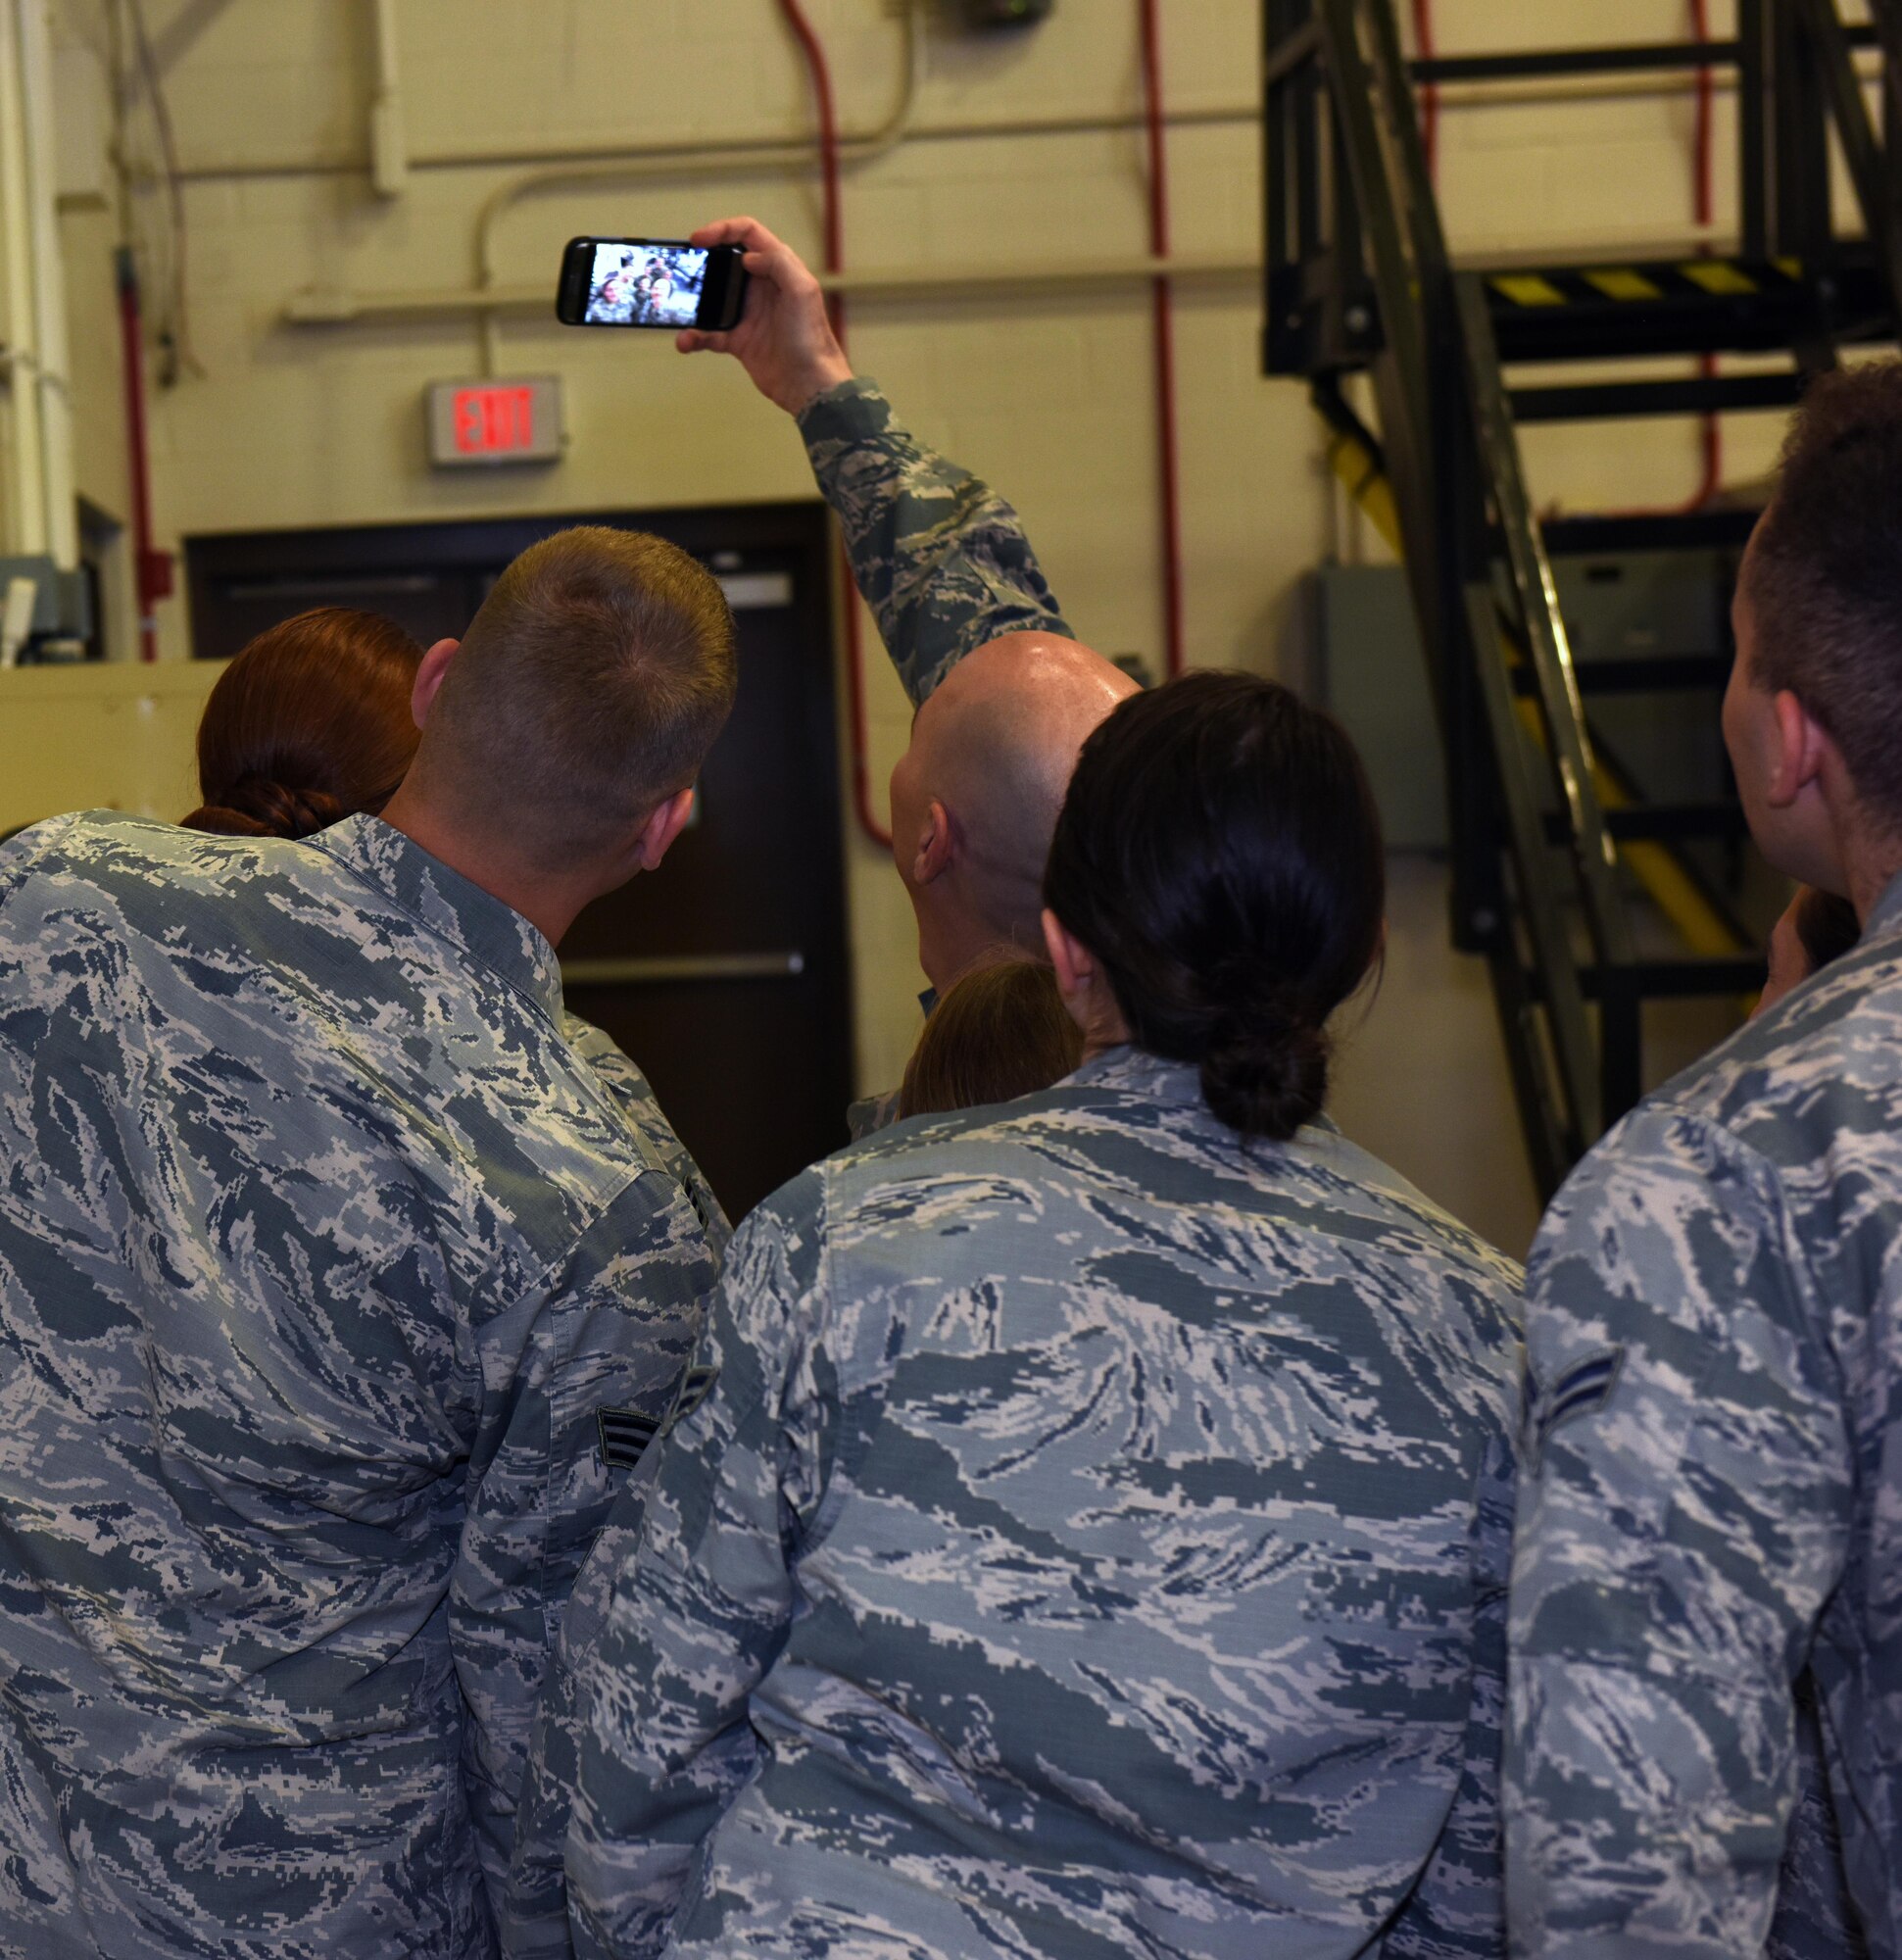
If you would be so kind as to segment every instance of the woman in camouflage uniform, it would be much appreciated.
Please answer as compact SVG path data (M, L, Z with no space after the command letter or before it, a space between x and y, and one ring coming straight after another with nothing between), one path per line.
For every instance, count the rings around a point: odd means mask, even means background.
M1050 953L1087 1056L1067 1082L1012 1103L908 1121L811 1169L762 1204L737 1234L701 1357L716 1378L662 1443L640 1535L577 1678L585 1718L567 1861L572 1921L584 1951L633 1954L1329 1956L1502 1952L1496 1788L1517 1271L1325 1122L1329 1015L1366 980L1383 941L1380 827L1359 762L1339 727L1277 685L1242 675L1197 674L1126 701L1087 744L1059 824L1047 881Z

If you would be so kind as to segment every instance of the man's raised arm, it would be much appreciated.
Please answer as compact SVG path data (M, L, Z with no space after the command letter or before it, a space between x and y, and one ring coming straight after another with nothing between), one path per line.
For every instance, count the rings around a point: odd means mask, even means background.
M897 418L874 383L855 378L830 326L819 282L791 249L752 219L733 219L694 232L695 245L741 244L751 280L743 320L727 333L681 332L676 341L682 351L720 350L737 358L761 393L797 418L822 494L842 524L854 575L907 693L916 705L929 696L954 664L979 646L1007 632L1034 631L1073 638L1036 561L1014 509L981 480L920 444Z

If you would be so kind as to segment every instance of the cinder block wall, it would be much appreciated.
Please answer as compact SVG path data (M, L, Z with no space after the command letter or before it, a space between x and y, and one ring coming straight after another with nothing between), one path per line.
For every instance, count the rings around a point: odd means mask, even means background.
M400 197L379 199L366 174L373 18L369 0L148 0L185 174L191 339L201 370L154 396L154 468L161 542L202 531L779 498L810 489L797 435L726 361L677 358L662 337L567 332L548 318L509 318L500 335L500 372L564 376L572 446L543 473L432 475L422 454L420 396L427 381L478 372L479 330L466 314L324 329L285 323L299 291L451 292L474 283L477 215L523 168L439 160L583 145L806 135L813 123L805 73L772 0L397 0L402 112L415 167ZM1159 656L1162 635L1147 292L1134 283L1112 291L1054 288L861 300L852 308L853 354L925 438L989 477L1018 504L1069 618L1098 648ZM952 30L950 2L934 10L915 137L846 176L845 249L856 268L1060 267L1141 253L1147 245L1141 136L1131 128L1021 134L1024 123L1131 116L1141 105L1136 0L1059 0L1050 21L1021 35L978 38ZM1296 582L1325 554L1377 555L1330 487L1301 388L1259 375L1257 284L1232 275L1186 283L1177 306L1190 658L1302 676ZM1408 873L1388 991L1349 1049L1340 1107L1368 1142L1504 1241L1523 1242L1532 1210L1481 977L1447 956L1430 870ZM1689 96L1575 91L1480 107L1450 95L1441 114L1440 175L1455 243L1493 251L1687 237L1691 203ZM1175 246L1185 255L1250 255L1260 235L1256 0L1165 0L1165 96L1173 113L1236 116L1175 128L1169 155ZM649 176L523 196L495 224L493 265L502 284L552 283L561 242L578 230L676 235L708 217L751 210L817 257L817 172L775 168L749 174ZM1539 500L1584 508L1682 501L1698 476L1694 431L1653 424L1534 431L1528 451ZM849 833L861 1083L895 1081L916 1030L916 976L904 899L881 853ZM1436 0L1441 50L1678 35L1687 26L1684 0ZM833 62L843 123L856 131L882 121L899 90L902 32L889 0L806 0ZM98 0L61 0L62 90L97 89L103 29ZM75 204L66 230L73 289L97 294L111 224ZM905 737L906 705L882 669L873 675L873 771L881 783ZM91 404L94 494L115 501L111 398ZM1779 431L1761 422L1731 435L1730 475L1766 470ZM107 318L74 318L84 371L105 387ZM1718 114L1719 223L1729 219L1730 102ZM163 608L165 652L184 653L190 625L178 600ZM923 132L977 121L998 133L950 138ZM1732 31L1731 0L1712 0L1712 32Z

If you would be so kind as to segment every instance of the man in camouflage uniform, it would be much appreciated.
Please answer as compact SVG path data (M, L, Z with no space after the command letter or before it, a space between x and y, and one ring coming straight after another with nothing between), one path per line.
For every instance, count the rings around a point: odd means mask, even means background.
M1137 683L1076 639L1060 613L1012 507L982 481L917 442L873 382L854 377L832 329L818 281L791 249L756 220L735 218L700 229L695 245L741 245L751 278L745 319L728 333L682 332L682 350L731 352L763 395L796 417L820 490L840 521L853 574L916 713L909 746L892 773L893 855L919 922L919 960L931 985L924 1005L962 972L1004 956L1043 958L1038 887L1061 797L1084 738ZM855 1104L850 1118L854 1138L893 1120L897 1091Z
M1207 1113L1195 1069L1121 1048L1091 1061L1067 1084L998 1110L915 1121L817 1165L758 1207L739 1230L701 1356L718 1381L661 1446L637 1556L624 1562L580 1671L585 1725L567 1864L577 1948L593 1956L1142 1953L1168 1956L1497 1954L1501 1949L1496 1796L1517 1271L1329 1128L1257 1152ZM1404 1515L1374 1494L1398 1475Z
M932 985L920 1003L928 1012L939 988L981 960L1013 951L1042 957L1037 884L1062 791L1084 736L1136 683L1073 638L1011 506L981 480L916 441L873 382L854 377L832 330L818 282L791 249L753 220L731 220L695 233L696 245L738 243L748 250L752 281L745 324L726 334L681 333L682 350L731 351L764 396L796 416L820 490L839 521L853 573L905 693L920 710L957 668L967 684L940 731L936 714L915 717L912 748L894 775L895 850L903 875L902 812L917 817L919 772L945 765L955 777L965 732L1008 759L985 778L967 768L959 783L983 794L983 814L1012 838L1019 862L991 884L991 905L961 908L951 930L934 930L948 878L905 879L921 923L921 951ZM566 1658L550 1672L549 1705L539 1717L506 1932L512 1952L565 1952L562 1847L576 1760ZM609 1543L630 1544L640 1520L632 1501L604 1533L604 1549L579 1580L561 1651L583 1647L603 1608L614 1564ZM856 1140L896 1119L897 1089L854 1102L848 1123Z
M416 682L424 734L414 768L380 819L357 814L306 843L218 838L98 812L40 824L0 851L0 1952L21 1960L180 1955L305 1960L395 1951L472 1960L496 1948L489 1890L505 1876L530 1716L567 1588L626 1463L671 1404L717 1262L658 1119L570 1043L554 945L586 900L658 861L687 816L697 765L732 705L732 623L715 582L668 544L584 530L540 544L504 574L462 644L432 648Z
M1805 399L1771 505L1750 543L1735 597L1736 658L1724 730L1754 835L1780 869L1855 903L1864 939L1620 1123L1569 1180L1540 1232L1530 1274L1527 1466L1515 1554L1508 1786L1509 1896L1515 1952L1545 1956L1738 1956L1763 1950L1807 1732L1818 1735L1855 1920L1836 1950L1902 1956L1902 367L1889 363L1824 377ZM1810 1872L1787 1896L1829 1896Z

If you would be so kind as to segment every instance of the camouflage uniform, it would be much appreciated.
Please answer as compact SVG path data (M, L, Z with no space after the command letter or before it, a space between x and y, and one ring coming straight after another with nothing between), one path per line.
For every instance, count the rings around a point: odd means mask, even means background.
M697 1163L662 1113L653 1090L642 1071L604 1030L564 1009L561 1027L572 1051L588 1063L637 1133L643 1146L681 1187L704 1227L707 1242L716 1260L722 1256L731 1237L731 1227L721 1205Z
M921 445L896 417L875 383L853 378L818 395L798 417L819 488L841 524L855 579L912 705L921 705L964 656L999 635L1027 629L1072 639L1012 507L980 480Z
M1538 1955L1746 1955L1762 1949L1798 1780L1799 1697L1814 1693L1850 1892L1872 1954L1902 1956L1902 878L1870 916L1864 943L1634 1112L1585 1160L1554 1204L1535 1251L1527 1329L1533 1388L1513 1595L1510 1892L1516 1950Z
M717 1383L660 1445L637 1553L617 1574L578 1682L585 1722L567 1867L578 1945L588 1954L1233 1956L1458 1955L1502 1951L1496 1786L1518 1271L1326 1126L1285 1147L1244 1143L1206 1112L1194 1070L1120 1049L1054 1089L1002 1107L906 1122L811 1169L766 1201L739 1230L702 1352Z
M181 1954L281 1960L404 1951L460 1960L495 1949L488 1889L505 1876L529 1720L560 1608L617 1480L605 1443L666 1414L715 1268L705 1231L660 1153L566 1042L555 954L526 921L374 818L354 816L307 843L227 839L96 813L39 825L0 852L0 1952L32 1960Z

